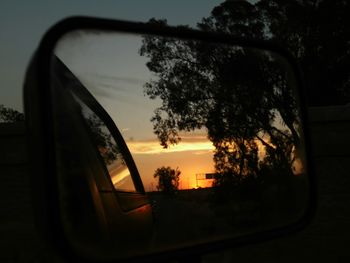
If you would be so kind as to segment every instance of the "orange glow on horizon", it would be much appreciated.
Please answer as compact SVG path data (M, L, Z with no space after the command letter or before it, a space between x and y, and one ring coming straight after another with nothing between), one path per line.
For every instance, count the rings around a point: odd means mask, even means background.
M169 145L168 148L163 148L157 140L137 141L127 141L127 144L131 152L135 154L158 154L169 153L189 151L196 151L195 154L202 154L208 152L212 152L216 149L209 140L205 139L206 140L200 139L202 140L182 140L179 144L173 145Z
M174 169L178 168L181 172L180 176L179 185L180 190L212 187L214 179L196 180L196 174L214 173L215 171L213 156L215 151L215 148L210 140L209 140L204 136L200 136L192 136L182 137L182 139L177 145L171 145L167 148L163 148L156 138L152 139L135 141L131 140L126 142L138 168L140 174L145 187L147 191L156 191L157 180L153 176L156 169L163 166ZM261 161L266 155L266 150L264 144L257 139L256 142L258 149L258 156ZM301 160L297 160L293 166L295 172L298 173L303 170ZM264 139L268 144L269 142L266 137Z
M204 154L210 152L214 152L215 148L211 142L206 137L202 136L201 137L197 136L198 137L192 136L194 137L187 137L183 138L178 144L173 145L169 145L167 149L161 146L159 141L155 139L139 141L135 141L131 140L126 142L130 151L135 154L158 154L178 152L191 151L197 151L193 154ZM265 147L259 140L255 140L258 147L259 157L262 158L264 157L266 152ZM274 147L273 145L270 146Z

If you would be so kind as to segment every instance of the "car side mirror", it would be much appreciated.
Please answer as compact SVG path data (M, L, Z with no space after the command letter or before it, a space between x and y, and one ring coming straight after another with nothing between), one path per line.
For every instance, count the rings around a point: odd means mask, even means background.
M90 261L131 260L162 260L166 258L200 254L220 248L262 240L301 229L310 221L314 212L315 191L309 153L308 135L301 77L294 59L286 50L269 42L244 39L222 34L197 31L182 27L170 27L161 23L138 23L88 18L70 18L59 23L49 30L43 39L28 70L25 86L25 111L30 140L33 188L36 197L37 215L46 240L66 258Z

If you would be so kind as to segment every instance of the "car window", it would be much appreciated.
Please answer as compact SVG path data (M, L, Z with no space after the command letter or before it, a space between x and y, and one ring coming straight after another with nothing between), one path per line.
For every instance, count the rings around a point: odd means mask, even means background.
M91 136L94 143L108 171L110 178L115 189L119 191L136 192L135 186L132 180L131 174L128 168L119 148L110 131L107 127L103 120L94 112L83 102L76 96L74 96L75 99L81 107L83 117L90 131Z

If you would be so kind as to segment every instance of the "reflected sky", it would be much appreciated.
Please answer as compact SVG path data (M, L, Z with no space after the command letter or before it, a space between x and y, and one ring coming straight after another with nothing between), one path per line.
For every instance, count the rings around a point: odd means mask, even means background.
M159 99L151 100L144 92L144 84L157 78L147 69L146 64L150 59L139 55L139 50L142 44L142 36L116 33L104 33L75 31L66 35L56 46L55 53L79 79L105 109L112 118L125 139L137 166L147 191L155 190L156 182L153 177L154 172L158 167L169 166L174 169L178 168L181 172L180 189L193 188L197 185L196 175L215 172L213 159L214 147L207 137L207 131L203 129L188 133L181 134L182 140L178 145L171 145L166 149L162 148L157 137L153 131L153 124L150 120L154 115L154 110L162 104ZM262 158L265 154L265 150L260 141L256 141L259 151L259 157ZM283 128L281 120L277 118L274 125Z
M121 34L104 34L102 38L93 33L83 33L79 31L70 33L58 43L55 52L97 99L110 115L115 122L125 138L131 140L147 140L154 137L150 120L153 115L153 110L160 105L160 101L152 101L143 94L143 84L147 82L152 76L146 66L148 59L139 55L138 51L142 45L140 36ZM133 121L136 115L138 119L138 122Z
M143 43L140 36L124 34L103 34L103 38L99 34L78 32L71 32L59 42L55 50L56 55L61 59L95 97L113 119L126 141L135 161L147 191L155 190L156 182L153 177L154 171L162 166L178 167L181 172L179 188L195 188L196 184L195 176L199 173L214 173L213 153L214 147L207 137L205 130L198 130L194 132L181 134L182 140L180 144L171 146L166 149L162 147L153 131L153 125L150 120L154 113L154 109L161 105L161 100L151 100L143 93L143 85L154 77L145 65L148 59L139 55L138 51Z

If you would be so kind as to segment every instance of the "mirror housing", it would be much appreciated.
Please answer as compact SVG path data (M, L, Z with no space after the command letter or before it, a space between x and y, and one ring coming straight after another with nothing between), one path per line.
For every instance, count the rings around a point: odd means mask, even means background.
M66 258L91 261L126 260L163 260L170 257L179 258L191 255L198 255L219 249L264 240L296 231L306 226L313 217L315 210L315 187L312 163L309 157L310 149L306 122L307 118L300 71L292 55L285 49L269 42L241 38L210 32L203 32L181 27L160 26L155 24L139 23L101 19L76 17L64 20L53 27L46 33L28 69L24 89L24 98L26 122L29 133L30 162L32 166L33 192L39 224L45 239ZM303 206L302 213L297 215L291 222L284 221L283 224L273 224L267 228L244 231L242 234L199 239L186 244L181 242L158 248L159 243L146 244L142 241L139 249L134 246L136 240L143 240L139 233L145 230L146 235L153 228L152 223L157 204L149 200L151 195L145 193L140 176L127 143L116 125L92 94L81 87L72 92L66 90L69 83L76 83L72 86L84 86L77 78L54 54L57 45L63 37L69 33L78 30L85 30L93 32L105 32L177 39L181 41L189 40L226 46L240 46L248 49L262 50L276 54L287 63L293 80L291 85L295 87L295 94L298 105L298 117L300 121L301 138L303 143L303 162L306 176L306 194L302 200ZM137 194L117 191L107 180L100 182L98 174L107 173L102 166L96 164L102 159L93 149L93 145L88 146L91 133L87 132L86 123L80 119L77 105L93 109L95 115L104 122L119 148L122 157L134 183L138 181ZM88 164L89 171L84 173L85 177L79 182L71 181L72 174L61 170L70 160L63 161L64 165L57 160L66 156L79 156L80 163L74 163L77 167ZM80 188L83 181L85 186L78 194L73 190L69 195L64 192L69 184ZM264 199L273 200L278 195L273 192L275 187L272 183ZM114 240L113 236L120 235L127 236L130 231L135 238ZM114 209L95 212L108 202ZM129 205L134 202L138 203L135 207L136 213L121 204ZM64 208L66 204L72 205L72 200L76 201L70 209ZM63 152L60 146L74 152ZM83 153L79 153L79 147L85 147ZM70 76L66 82L62 81L67 74ZM69 144L65 145L69 136L72 136ZM61 122L67 118L71 118L70 122ZM81 213L66 212L72 209ZM85 229L91 229L92 233L86 233ZM213 179L216 175L207 175ZM102 204L96 204L97 198ZM52 81L56 76L59 81ZM157 248L144 249L149 246ZM61 113L66 117L58 117ZM70 146L76 142L75 148ZM115 250L124 245L123 249ZM61 135L61 142L57 140ZM87 207L80 207L83 203ZM124 232L117 230L123 228ZM117 201L111 201L115 197ZM76 133L71 132L68 127Z

